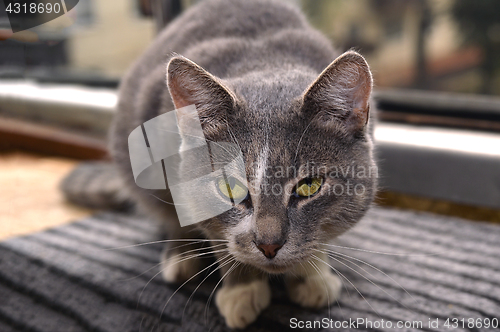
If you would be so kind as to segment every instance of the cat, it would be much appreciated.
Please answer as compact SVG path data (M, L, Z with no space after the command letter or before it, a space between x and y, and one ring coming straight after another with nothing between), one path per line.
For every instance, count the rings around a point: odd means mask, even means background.
M110 132L110 149L124 183L140 206L150 215L162 221L171 239L207 238L223 248L215 251L224 281L215 298L216 306L230 328L243 328L257 319L259 313L270 304L271 290L267 279L270 274L283 274L290 300L305 307L320 308L336 300L340 295L341 281L322 260L328 260L319 250L326 243L351 228L360 220L372 203L377 183L376 176L353 176L345 174L344 169L372 169L375 165L372 132L374 118L370 100L373 83L371 72L365 59L355 51L337 52L323 35L309 25L300 10L290 3L274 0L205 0L189 9L164 29L122 80L119 92L118 110ZM128 135L138 126L163 113L189 105L196 106L206 140L214 142L234 142L242 151L248 184L247 195L229 211L191 226L180 227L169 190L142 190L134 182L127 142ZM196 259L179 259L190 247L173 248L169 245L162 257L163 278L170 282L184 282L201 270ZM227 179L221 184L213 183L213 199L228 199L227 185L233 190L241 184L234 178L230 184ZM264 188L282 188L279 193L265 192ZM279 167L296 171L275 173ZM194 166L184 163L188 170Z

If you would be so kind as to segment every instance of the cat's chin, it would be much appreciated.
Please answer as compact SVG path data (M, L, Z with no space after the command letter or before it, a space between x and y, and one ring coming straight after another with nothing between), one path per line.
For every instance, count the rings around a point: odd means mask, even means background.
M269 260L260 258L254 260L248 257L241 257L241 256L236 259L243 264L247 264L264 272L271 274L281 274L286 273L293 269L303 261L297 258L293 259L275 259Z
M282 274L288 271L290 267L286 266L270 265L269 266L261 267L259 268L266 272L272 274Z
M264 272L271 274L282 274L287 272L291 269L292 269L295 264L293 264L290 262L286 262L286 264L276 262L269 260L271 261L265 262L257 262L246 259L237 259L242 263L247 264Z
M288 264L287 265L272 263L268 263L270 264L265 264L257 266L257 267L265 272L272 274L282 274L290 270L292 265Z

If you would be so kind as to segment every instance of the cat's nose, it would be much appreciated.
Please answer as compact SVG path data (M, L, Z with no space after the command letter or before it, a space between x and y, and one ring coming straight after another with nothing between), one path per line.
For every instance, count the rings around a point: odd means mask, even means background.
M261 245L257 245L257 247L267 258L271 259L275 257L278 251L283 245L277 244L259 244Z

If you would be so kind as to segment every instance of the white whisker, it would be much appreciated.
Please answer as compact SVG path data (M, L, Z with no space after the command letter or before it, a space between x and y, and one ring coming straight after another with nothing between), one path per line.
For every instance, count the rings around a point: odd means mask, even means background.
M350 259L354 260L366 265L371 268L382 274L392 281L406 293L415 301L416 301L410 293L399 283L386 273L380 269L360 259L341 253L335 252L333 250L325 249L330 253L335 255L339 258L341 258L345 259L369 274L371 274L370 273L360 266L350 261ZM343 257L338 257L341 256Z
M395 301L404 307L408 309L410 309L408 307L401 302L397 300L394 296L389 293L383 288L375 283L369 278L365 276L358 271L336 258L330 255L327 256L348 268L352 271L356 273L375 286L381 290ZM371 276L375 278L372 274L360 267L356 264L352 262L350 263L354 265L366 272ZM323 253L325 253L321 251L316 249L315 250Z
M202 256L208 255L220 252L227 252L227 249L223 249L221 250L211 251L206 253L196 254L191 255L187 257L182 258L182 259L177 261L172 264L170 264L164 268L162 269L151 278L146 284L143 288L138 299L138 304L139 302L145 289L150 283L150 282L160 274L167 268L174 265L178 264L184 261Z
M324 287L327 297L328 311L328 315L329 321L331 318L330 305L330 301L329 294L324 276L322 275L321 271L317 265L313 262L312 261L308 261L309 263L316 271L320 276L323 282ZM339 304L338 300L336 299L337 304ZM339 307L340 309L340 304Z
M202 273L213 266L217 264L223 260L228 257L230 257L230 253L220 259L211 264L207 267L198 272L183 283L174 291L167 301L163 307L160 316L160 320L168 304L175 294L185 285L190 281L195 278L200 274ZM222 267L224 265L220 266L212 272L216 271Z
M162 243L177 242L198 241L197 243L206 242L230 242L227 240L223 240L215 239L217 240L207 239L174 239L170 240L161 240L142 243L137 244L118 247L116 247L101 249L100 250L108 251L109 250L116 250L129 248L148 245Z
M162 199L153 194L148 194L162 202L167 204L176 206L179 205L179 206L182 205L188 205L186 204L177 204L173 202L169 202Z
M377 254L385 255L398 256L415 257L430 256L434 256L449 252L451 250L444 251L437 253L419 254L399 253L394 253L382 252L365 249L349 247L330 244L322 243L319 244L321 245L333 247L345 249L358 251Z
M303 132L300 138L297 146L295 155L294 159L294 163L296 161L300 146L300 145L305 134L311 125L314 121L316 119L317 115L315 115L311 120Z
M221 278L217 284L214 287L207 301L207 303L205 307L205 320L207 327L208 325L208 309L210 305L211 300L218 286L224 279L227 275L228 275L236 268L240 265L240 262L236 261L235 261L231 267L228 270Z
M209 273L198 285L193 291L188 300L183 310L182 316L180 317L183 317L187 306L194 295L195 293L204 282L214 273L219 270L223 267L229 264L235 260L234 258L230 258L225 262L219 265L216 269ZM230 254L228 254L221 259L216 262L217 263L221 262L224 259L230 256Z
M369 302L362 294L356 286L346 277L339 271L335 269L332 265L326 262L317 256L313 254L312 257L321 262L325 264L334 270L338 271L339 274L351 285L364 300L373 311L379 316L381 315L373 308L373 307Z

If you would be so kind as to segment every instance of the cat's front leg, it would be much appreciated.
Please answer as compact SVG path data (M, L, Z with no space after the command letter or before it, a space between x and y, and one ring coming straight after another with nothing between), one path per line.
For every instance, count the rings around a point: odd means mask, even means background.
M244 328L256 320L258 316L265 308L269 306L271 298L271 291L266 277L250 266L239 265L235 269L228 273L227 272L231 267L231 263L224 267L221 270L221 276L225 275L223 285L216 295L216 304L221 314L225 319L227 325L231 328Z
M331 303L336 301L339 297L341 292L342 283L339 277L333 273L327 265L316 260L312 260L312 264L308 263L297 266L294 270L286 274L285 277L288 295L292 301L304 307L311 308L320 308L326 306ZM317 255L322 259L328 262L327 257L322 255Z
M203 239L201 235L195 232L195 228L190 226L183 228L176 225L168 225L167 232L172 235L172 240L168 240L161 254L161 275L165 281L173 283L182 283L194 276L200 271L201 266L199 257L207 257L202 249L204 246L206 239ZM196 239L192 240L193 236ZM199 240L195 240L199 237Z

